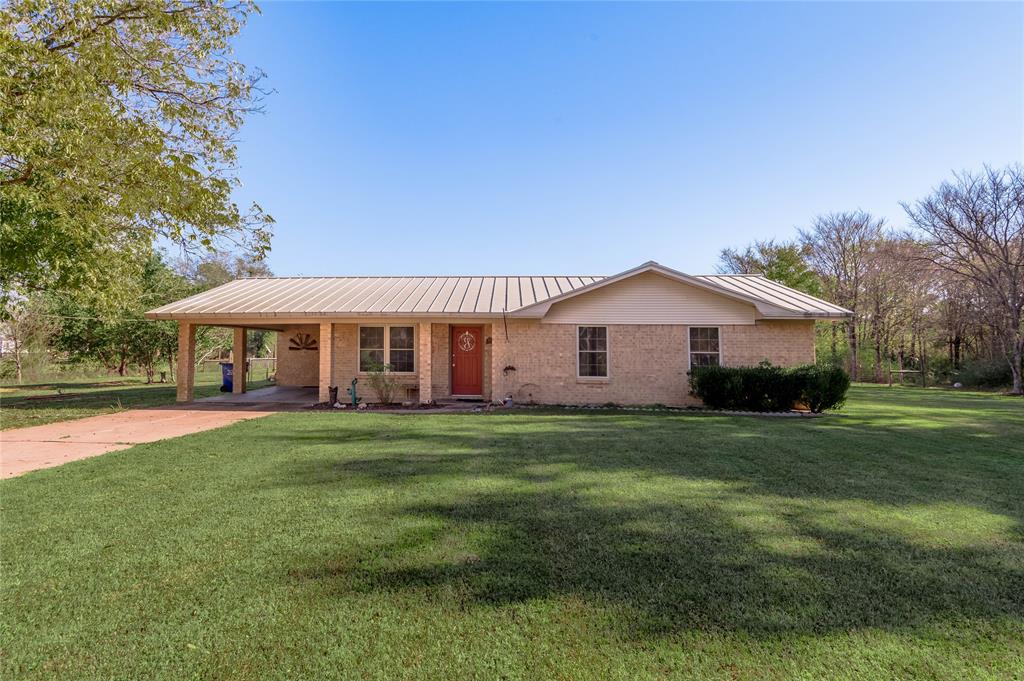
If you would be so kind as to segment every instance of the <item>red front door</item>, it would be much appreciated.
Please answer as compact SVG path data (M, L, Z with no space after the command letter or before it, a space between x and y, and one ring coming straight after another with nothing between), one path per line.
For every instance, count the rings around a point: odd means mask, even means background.
M481 396L483 391L483 354L482 331L481 327L461 326L453 326L451 331L452 365L452 394L456 396Z

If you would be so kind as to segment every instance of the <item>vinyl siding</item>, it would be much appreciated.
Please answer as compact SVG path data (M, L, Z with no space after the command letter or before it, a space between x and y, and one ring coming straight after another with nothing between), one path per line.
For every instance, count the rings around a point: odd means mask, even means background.
M658 274L647 272L553 304L542 321L548 323L585 324L668 324L713 325L754 324L755 319L755 306L750 304L672 280Z

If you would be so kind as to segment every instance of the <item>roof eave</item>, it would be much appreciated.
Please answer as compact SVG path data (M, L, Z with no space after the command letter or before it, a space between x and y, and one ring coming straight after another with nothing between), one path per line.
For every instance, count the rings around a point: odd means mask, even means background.
M224 319L310 319L389 318L454 318L493 319L502 317L500 313L432 312L364 312L356 311L340 312L336 311L316 312L262 312L256 313L234 312L206 312L202 313L174 312L163 313L156 311L145 312L145 317L152 320L185 320L192 321Z
M853 314L819 313L792 313L794 314L774 315L760 315L760 318L768 320L839 320L852 318Z

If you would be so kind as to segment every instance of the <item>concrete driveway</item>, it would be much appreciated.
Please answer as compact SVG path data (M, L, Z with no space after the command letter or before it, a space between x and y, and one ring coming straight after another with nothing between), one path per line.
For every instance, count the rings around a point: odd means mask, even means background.
M72 461L131 447L135 445L204 431L294 408L294 405L252 404L197 405L193 404L182 407L167 407L131 410L81 419L19 429L0 431L0 478L10 478L30 471L57 466Z

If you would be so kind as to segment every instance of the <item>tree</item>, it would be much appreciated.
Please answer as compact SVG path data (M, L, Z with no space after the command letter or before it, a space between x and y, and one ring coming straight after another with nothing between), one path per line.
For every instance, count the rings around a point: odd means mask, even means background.
M1004 356L1011 369L1013 394L1023 395L1022 366L1024 359L1024 166L1012 165L1004 169L985 168L981 174L965 173L954 175L954 181L941 183L927 198L903 206L912 224L925 235L926 256L936 265L973 286L975 294L986 310L986 318L1000 342Z
M45 353L51 335L55 326L54 322L47 313L44 302L36 296L26 298L8 299L5 303L0 318L0 323L7 337L12 343L12 352L15 369L15 378L19 384L24 381L26 359L33 353Z
M741 251L730 248L723 249L720 253L718 272L729 274L759 274L790 287L818 296L821 291L820 283L817 275L810 267L807 261L808 251L806 247L794 242L777 243L773 240L756 241Z
M859 310L863 292L863 281L867 270L869 249L872 243L881 237L885 220L875 218L863 211L830 213L817 217L809 229L799 231L801 244L807 249L809 260L821 279L827 294L835 302L854 312L854 318L847 322L847 340L850 351L850 375L853 380L859 380L859 337L857 328Z
M113 296L118 290L115 283L143 267L157 238L191 253L238 245L260 257L268 251L272 219L256 203L245 213L232 202L232 189L238 184L234 135L249 113L259 109L261 75L231 58L229 42L257 7L248 0L224 3L213 0L49 0L12 0L0 6L0 180L0 289L4 292L33 289L90 290Z
M100 361L106 368L124 375L130 365L141 366L146 373L147 380L152 382L158 360L166 360L173 376L173 363L177 348L177 323L170 321L152 321L144 317L146 311L190 294L193 290L187 281L168 267L159 255L150 257L137 277L121 283L128 294L125 302L114 312L109 312L101 301L87 293L68 293L50 294L52 315L62 321L53 336L53 347L63 352L73 361Z
M174 266L175 270L190 281L198 291L207 290L240 278L267 277L274 276L266 261L252 259L244 254L230 253L214 253L201 258L187 258L178 260Z
M198 258L182 258L175 263L174 269L191 283L194 292L204 291L240 278L271 277L273 273L266 261L253 259L245 254L231 253L217 253ZM200 327L197 333L197 348L202 356L215 352L220 352L230 348L233 341L232 333L229 329L221 327ZM247 335L249 354L257 356L268 350L267 346L276 340L276 332L260 329L250 329Z

